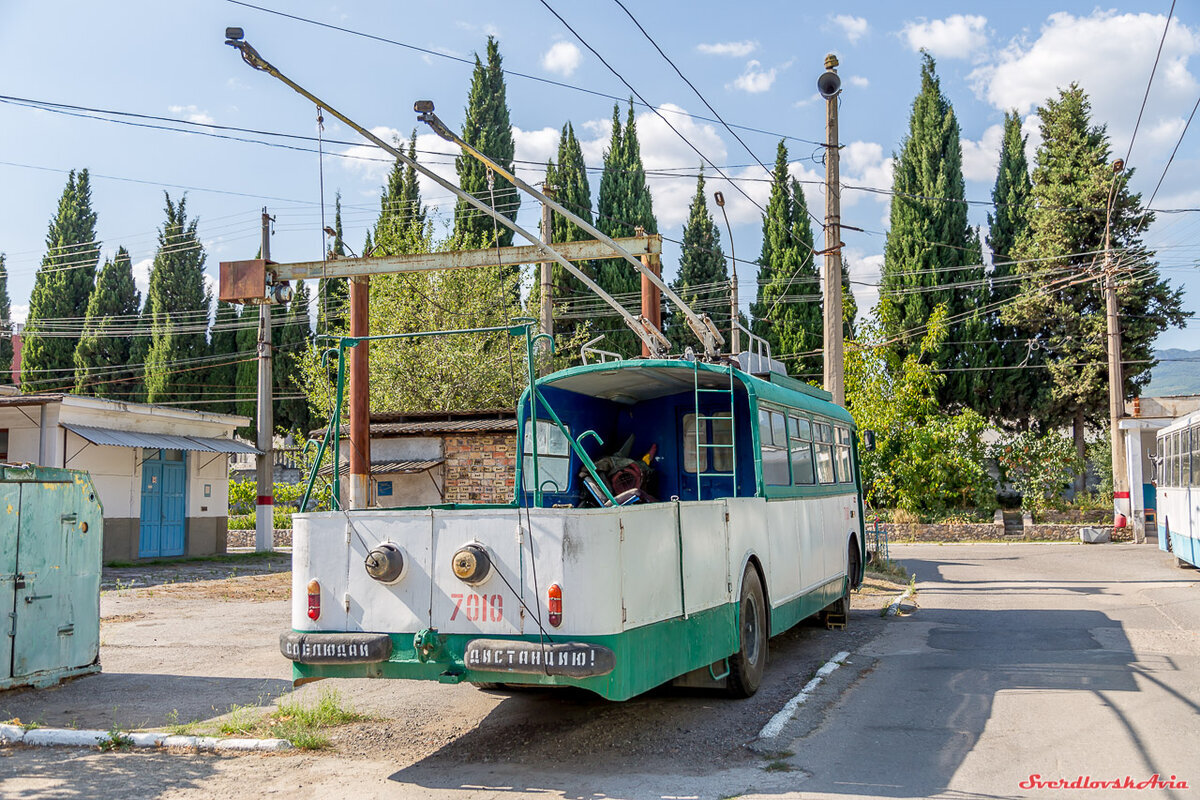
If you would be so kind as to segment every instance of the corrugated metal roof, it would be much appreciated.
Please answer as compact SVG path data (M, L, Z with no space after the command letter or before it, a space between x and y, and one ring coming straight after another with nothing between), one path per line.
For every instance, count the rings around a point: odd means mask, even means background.
M258 453L256 449L239 442L208 437L190 437L175 435L116 429L70 423L61 423L62 427L97 445L144 448L173 449L221 453L245 452Z
M413 473L426 471L440 464L444 463L444 459L425 460L387 461L372 462L370 470L372 475L403 473ZM332 474L332 464L321 467L317 474L328 477ZM349 465L343 464L339 472L339 476L346 474Z
M469 411L385 412L371 414L370 434L374 436L435 434L469 432L516 431L516 413L511 409L482 409ZM326 431L322 428L310 432L310 437L322 438ZM341 437L349 437L348 421L341 429Z

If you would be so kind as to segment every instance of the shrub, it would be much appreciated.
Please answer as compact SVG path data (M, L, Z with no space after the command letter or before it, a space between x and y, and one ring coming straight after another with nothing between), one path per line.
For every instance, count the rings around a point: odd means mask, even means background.
M1082 467L1070 439L1059 433L1050 433L1040 436L1029 431L1006 437L992 447L992 454L1001 470L1002 479L1007 480L1022 497L1022 507L1035 512L1063 506L1062 493Z

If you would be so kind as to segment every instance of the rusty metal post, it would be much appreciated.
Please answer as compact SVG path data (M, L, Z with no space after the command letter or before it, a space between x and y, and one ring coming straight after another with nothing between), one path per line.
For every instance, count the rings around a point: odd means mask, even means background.
M349 473L349 508L354 509L366 508L369 502L370 463L369 415L369 371L368 366L369 342L362 342L350 349L350 393L349 416L350 438ZM365 337L369 335L369 278L364 275L350 279L350 337Z
M540 316L540 322L541 332L553 336L554 332L553 313L553 302L554 296L552 278L553 261L543 261L540 266L541 301ZM541 237L542 241L548 244L553 243L553 229L552 208L544 202L542 206ZM549 197L553 197L553 186L545 185L542 192Z
M661 330L661 292L644 272L641 277L641 316L650 321L657 329ZM661 278L661 262L657 256L641 255L641 264ZM648 347L644 341L642 347L642 357L647 359L651 355ZM635 230L635 236L645 236L645 229L639 226Z
M838 97L835 91L827 100L826 143L826 174L825 257L823 275L824 290L823 327L824 349L824 388L833 396L833 403L845 405L843 354L843 312L841 271L839 146L838 113ZM834 72L838 64L837 58L831 54L824 59L827 72Z

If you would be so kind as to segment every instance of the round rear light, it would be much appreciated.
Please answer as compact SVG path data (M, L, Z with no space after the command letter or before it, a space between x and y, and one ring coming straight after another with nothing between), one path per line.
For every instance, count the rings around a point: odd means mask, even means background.
M308 582L307 589L308 607L307 614L310 619L315 621L319 618L321 611L320 595L321 589L319 582L315 579L313 579Z
M492 567L491 559L485 549L477 544L468 544L459 549L452 558L452 569L456 577L469 584L475 584L483 582L490 574Z
M404 575L406 565L403 553L398 546L390 542L385 542L371 550L366 557L364 564L367 574L377 581L388 584L397 582Z

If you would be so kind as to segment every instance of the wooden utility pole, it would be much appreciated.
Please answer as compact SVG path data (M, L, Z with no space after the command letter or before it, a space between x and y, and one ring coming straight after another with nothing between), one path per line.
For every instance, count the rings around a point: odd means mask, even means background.
M349 409L350 445L349 468L349 509L367 508L370 498L369 373L369 342L364 341L350 349ZM364 275L350 278L350 337L369 336L369 277Z
M649 320L656 329L661 330L662 325L661 304L661 292L644 272L641 277L641 316L645 319ZM661 262L656 256L649 254L642 254L641 259L642 264L655 275L661 277ZM649 358L651 354L647 343L643 341L642 346L642 357ZM645 237L645 229L639 225L635 230L635 235L639 237Z
M256 461L256 474L257 484L255 549L260 552L269 552L273 550L274 530L273 499L273 379L272 356L271 307L270 302L263 302L259 307L259 320L257 350L258 364L257 405L257 444L259 452ZM261 217L261 257L264 262L270 262L270 230L271 218L264 206Z
M828 54L824 63L826 71L818 81L818 89L827 102L826 131L825 242L823 279L824 389L832 394L834 403L845 405L843 350L843 310L841 276L839 145L838 120L838 100L840 93L840 79L835 72L839 60L832 54Z
M540 266L541 299L540 320L541 331L552 337L554 333L553 316L553 301L554 297L552 277L552 271L553 261L543 261ZM541 240L550 245L553 240L553 228L552 209L548 204L542 203ZM552 186L547 184L543 186L543 193L552 198L555 191Z
M1124 393L1120 320L1114 267L1111 248L1111 226L1112 208L1116 190L1116 184L1124 167L1124 162L1120 159L1113 164L1114 176L1107 209L1104 248L1104 271L1107 329L1107 352L1109 379L1110 426L1112 459L1114 516L1125 518L1126 524L1132 524L1129 480L1124 439L1119 423L1124 414ZM1135 542L1142 543L1145 535L1139 536L1135 525Z

